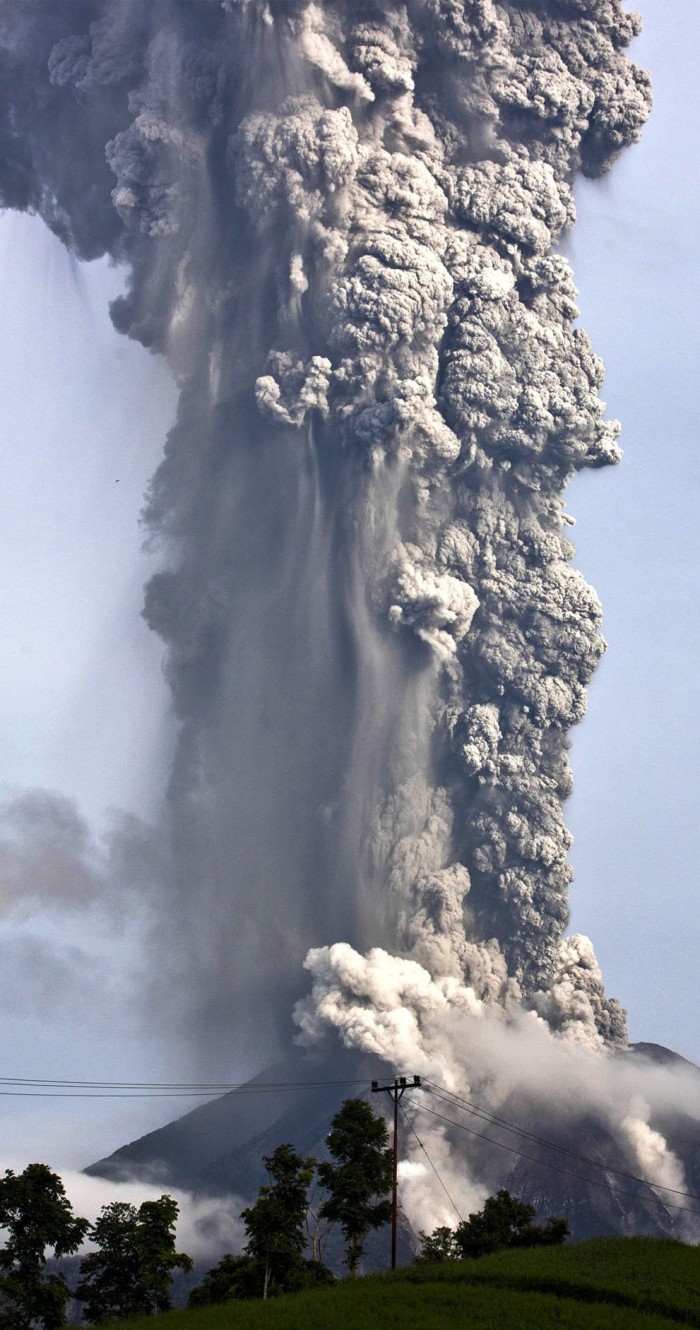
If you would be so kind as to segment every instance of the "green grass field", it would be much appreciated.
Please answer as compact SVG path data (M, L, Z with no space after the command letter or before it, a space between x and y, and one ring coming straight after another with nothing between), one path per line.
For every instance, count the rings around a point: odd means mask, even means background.
M434 1266L412 1266L392 1274L345 1281L331 1289L285 1296L267 1303L243 1302L115 1324L127 1330L219 1330L352 1330L367 1330L379 1326L404 1330L496 1330L547 1330L551 1327L573 1330L641 1330L682 1325L700 1327L700 1248L663 1240L633 1238L593 1240L560 1248L504 1252L477 1260Z

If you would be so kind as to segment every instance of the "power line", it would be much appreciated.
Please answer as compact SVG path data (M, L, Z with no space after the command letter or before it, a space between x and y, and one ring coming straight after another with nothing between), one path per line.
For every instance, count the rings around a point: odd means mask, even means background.
M211 1098L230 1093L243 1095L326 1088L356 1085L368 1085L366 1078L332 1081L284 1082L276 1083L190 1083L156 1082L80 1081L10 1078L0 1077L0 1097L62 1097L73 1098L96 1097L110 1098L127 1097L131 1098L146 1097L156 1098L183 1097ZM8 1088L31 1085L31 1089Z
M514 1134L557 1151L590 1166L645 1185L658 1187L665 1191L693 1200L700 1201L700 1195L674 1188L658 1183L653 1183L644 1178L605 1164L547 1139L534 1134L464 1099L434 1082L425 1081L434 1094L448 1104L453 1101L464 1107L465 1111L490 1124L499 1126Z
M138 1091L117 1092L81 1091L12 1091L0 1090L0 1097L35 1097L76 1099L93 1098L113 1099L118 1098L150 1098L154 1099L173 1098L220 1098L220 1091L156 1092L151 1093Z
M425 1112L477 1138L488 1142L510 1153L556 1172L582 1180L588 1185L601 1187L616 1195L630 1196L637 1200L641 1199L638 1194L624 1189L613 1187L599 1179L591 1178L547 1161L531 1156L485 1134L476 1131L421 1104L414 1104L418 1111ZM652 1192L652 1198L665 1208L670 1208L698 1215L700 1211L670 1202L663 1201ZM643 1180L645 1186L661 1186L661 1184L650 1184Z
M84 1081L61 1079L0 1077L0 1097L91 1098L187 1098L212 1099L227 1094L246 1095L329 1088L354 1085L368 1085L366 1078L296 1082L170 1082ZM568 1156L591 1167L643 1185L699 1202L700 1195L669 1187L607 1165L533 1133L476 1105L435 1082L424 1081L426 1088L444 1103L467 1112L481 1121ZM529 1161L618 1194L639 1198L637 1194L585 1176L520 1151L417 1103L417 1108L470 1134ZM405 1118L458 1215L456 1206L410 1120ZM665 1207L697 1214L700 1210L654 1198ZM8 1088L31 1085L31 1089Z
M403 1105L399 1104L403 1116L409 1128L412 1132L418 1144L425 1154L427 1159L458 1218L462 1223L462 1216L457 1206L449 1192L437 1168L429 1154L424 1144L420 1139Z
M304 1082L265 1082L261 1081L231 1082L183 1082L161 1081L83 1080L8 1077L0 1076L0 1084L55 1086L104 1087L117 1088L190 1090L199 1089L206 1090L269 1089L330 1086L352 1084L368 1084L367 1077L341 1080L320 1080Z

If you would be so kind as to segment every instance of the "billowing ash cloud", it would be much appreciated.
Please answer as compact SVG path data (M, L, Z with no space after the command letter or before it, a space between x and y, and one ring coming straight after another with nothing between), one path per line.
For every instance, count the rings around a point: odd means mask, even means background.
M624 1043L624 1014L605 994L588 940L564 938L570 871L561 803L570 790L566 735L585 712L585 688L602 653L599 600L571 565L573 548L562 532L564 488L575 471L617 461L617 425L604 419L601 364L579 326L570 268L552 249L575 216L571 187L577 170L597 176L638 136L650 106L648 79L624 54L639 22L613 0L245 0L6 0L2 17L1 193L6 205L34 210L83 258L107 252L129 267L129 292L112 306L115 326L168 357L182 386L179 414L148 496L146 520L165 562L146 590L145 617L168 645L168 673L182 730L170 788L172 865L161 931L161 972L190 994L192 1024L206 1028L219 1071L233 1023L287 1014L301 988L305 952L343 938L359 950L379 946L424 970L437 992L462 992L511 1012L524 1007L577 1041Z
M505 1142L497 1127L464 1112L464 1104L493 1105L500 1116L563 1143L576 1154L547 1159L565 1173L566 1212L577 1224L576 1175L590 1176L581 1156L605 1157L628 1177L608 1175L607 1184L618 1190L613 1204L625 1213L628 1227L671 1232L690 1241L698 1241L700 1212L687 1197L688 1181L681 1159L655 1124L683 1121L686 1133L698 1116L697 1069L679 1059L653 1064L637 1053L618 1054L592 1046L586 1032L592 1016L574 1010L588 999L583 984L577 984L563 1005L569 1013L569 1038L552 1038L549 1017L476 999L475 992L453 976L435 977L414 960L397 957L375 947L364 957L343 943L311 950L305 964L312 977L312 991L295 1009L301 1044L315 1047L341 1039L345 1046L422 1076L425 1088L409 1096L416 1133L403 1132L402 1204L415 1230L455 1223L455 1205L463 1216L503 1181L503 1171L515 1164L496 1149L496 1161L487 1156L495 1141L532 1157L533 1144L508 1134ZM634 1185L642 1180L656 1189L650 1214L634 1216ZM538 1164L535 1198L541 1207L552 1175ZM450 1180L449 1198L425 1162L421 1141L441 1174ZM596 969L590 949L577 962ZM594 1174L593 1191L600 1186L600 1175Z

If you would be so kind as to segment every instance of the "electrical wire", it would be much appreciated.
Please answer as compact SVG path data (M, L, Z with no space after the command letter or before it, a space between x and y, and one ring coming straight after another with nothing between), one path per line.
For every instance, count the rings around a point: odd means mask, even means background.
M535 1157L518 1150L452 1119L429 1108L425 1105L414 1102L414 1107L417 1111L427 1113L477 1138L488 1142L510 1153L553 1171L582 1180L588 1185L601 1187L616 1195L630 1196L637 1200L641 1199L638 1193L615 1187L598 1179L588 1177L547 1161ZM671 1208L700 1216L700 1210L695 1209L672 1202L663 1201L652 1192L653 1199L665 1209ZM644 1185L652 1186L644 1180Z
M0 1097L91 1098L215 1098L227 1094L244 1095L368 1084L367 1078L332 1081L262 1083L184 1083L152 1082L83 1081L29 1079L0 1077ZM34 1088L23 1090L9 1087L30 1086Z
M34 1097L80 1099L91 1098L111 1099L126 1098L149 1098L153 1099L174 1098L184 1098L213 1099L221 1097L220 1091L162 1092L151 1093L135 1091L131 1092L63 1091L10 1091L0 1090L0 1097Z
M413 1133L418 1144L425 1154L428 1161L451 1205L461 1222L463 1218L458 1208L432 1159L429 1154L424 1144L420 1139L401 1101L399 1101L399 1107L406 1122L409 1128Z
M299 1082L265 1082L261 1081L231 1082L199 1082L83 1080L8 1077L0 1076L0 1084L32 1085L68 1087L72 1086L146 1089L152 1088L176 1090L228 1090L254 1088L266 1089L297 1088L306 1086L319 1087L353 1084L369 1084L367 1077L341 1080L322 1080Z
M210 1100L227 1094L246 1095L369 1084L366 1078L296 1082L231 1083L227 1082L171 1082L83 1081L60 1079L0 1077L0 1097L92 1098L193 1098ZM443 1103L466 1112L491 1126L499 1127L519 1137L553 1150L601 1171L690 1200L700 1201L700 1195L665 1186L602 1163L537 1135L479 1107L436 1082L424 1079L423 1086ZM637 1197L637 1193L612 1186L608 1183L587 1177L525 1153L417 1103L414 1107L513 1154L547 1168L579 1179L617 1194ZM455 1211L459 1212L435 1166L401 1105L403 1114ZM655 1198L664 1207L700 1215L700 1210ZM30 1085L31 1089L13 1088Z
M578 1161L620 1177L654 1187L658 1187L667 1192L700 1202L700 1195L648 1181L644 1178L602 1163L587 1156L532 1133L466 1100L436 1083L427 1080L423 1083L430 1088L432 1093L445 1102L454 1106L458 1104L474 1116L490 1124L499 1126L512 1133L531 1141L564 1154Z

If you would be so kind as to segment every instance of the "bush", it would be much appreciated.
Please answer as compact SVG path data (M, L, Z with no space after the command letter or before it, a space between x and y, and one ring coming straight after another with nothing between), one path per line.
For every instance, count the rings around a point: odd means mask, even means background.
M470 1214L468 1220L460 1222L455 1231L445 1226L437 1228L431 1235L421 1234L422 1245L418 1261L431 1262L479 1257L507 1248L561 1245L569 1234L569 1225L565 1219L549 1217L543 1225L534 1225L535 1207L513 1197L506 1189L500 1189L495 1196L487 1199L482 1211Z

